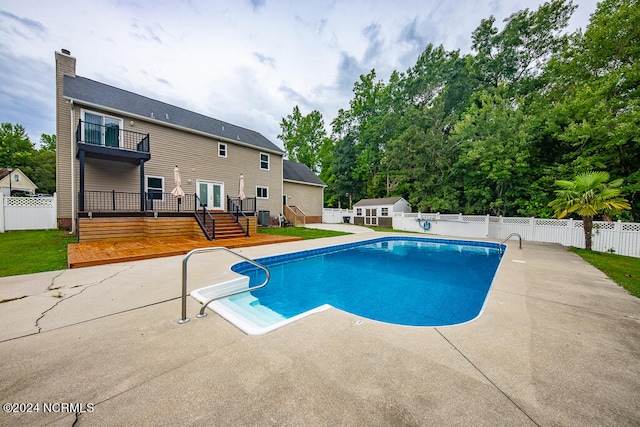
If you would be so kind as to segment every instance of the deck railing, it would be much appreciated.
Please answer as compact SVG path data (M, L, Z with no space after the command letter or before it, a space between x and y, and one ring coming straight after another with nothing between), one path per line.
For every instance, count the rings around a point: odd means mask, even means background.
M256 213L256 197L242 199L235 197L227 196L227 211L231 213L233 212Z
M113 211L127 212L140 211L140 194L131 192L109 191L97 191L93 190L84 192L84 210L88 212L102 212ZM195 194L185 194L184 198L178 199L170 193L151 190L144 193L144 206L146 211L185 212L192 212L195 208Z
M121 211L126 212L140 211L140 194L132 192L86 190L84 193L84 211L91 212ZM186 194L180 199L176 198L172 193L159 191L151 189L144 193L144 211L184 212L193 211L198 208L195 194ZM237 216L239 213L254 214L256 207L256 197L241 200L227 195L227 212Z

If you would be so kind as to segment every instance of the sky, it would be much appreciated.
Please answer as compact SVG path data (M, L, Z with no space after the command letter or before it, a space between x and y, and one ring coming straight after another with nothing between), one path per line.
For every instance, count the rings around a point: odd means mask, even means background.
M535 10L544 2L536 0L222 0L0 0L0 121L23 125L32 142L37 144L41 134L55 134L55 52L65 48L77 59L76 74L259 132L281 148L280 123L298 105L303 116L316 109L321 113L328 129L340 108L348 109L354 85L361 75L375 69L378 78L386 83L393 70L403 72L412 66L428 44L441 45L448 51L471 52L471 34L483 19L494 16L499 27L509 15L523 9ZM596 0L573 0L578 6L572 17L568 30L585 29L596 6Z

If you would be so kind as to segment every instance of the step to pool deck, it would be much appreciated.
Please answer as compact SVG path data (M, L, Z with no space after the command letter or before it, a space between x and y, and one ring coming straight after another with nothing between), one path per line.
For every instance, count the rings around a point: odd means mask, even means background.
M303 240L299 237L282 236L257 233L259 234L249 237L219 239L211 241L204 238L157 238L151 239L147 238L84 242L77 243L68 245L68 262L69 268L76 268L165 257L183 255L194 249L210 247L225 247L230 249L296 241Z

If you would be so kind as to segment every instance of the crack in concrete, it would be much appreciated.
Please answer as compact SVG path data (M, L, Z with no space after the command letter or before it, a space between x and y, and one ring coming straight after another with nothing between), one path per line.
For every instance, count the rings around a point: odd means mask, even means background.
M435 331L447 342L483 377L500 393L507 399L522 413L536 426L540 427L540 424L534 420L532 416L522 407L510 396L495 382L481 369L459 348L450 340L448 339L440 329L434 328Z
M70 288L71 289L79 287L85 287L78 292L68 297L63 297L52 306L46 310L41 313L40 317L37 318L35 322L35 326L37 329L37 333L40 333L42 328L39 323L45 316L49 312L55 308L61 303L81 294L85 291L90 288L101 284L133 268L133 266L129 266L129 267L123 270L115 272L115 273L96 282L83 285L75 285ZM54 287L55 280L65 272L63 271L59 274L52 278L51 283L47 288L47 291L58 290L62 288L63 286Z

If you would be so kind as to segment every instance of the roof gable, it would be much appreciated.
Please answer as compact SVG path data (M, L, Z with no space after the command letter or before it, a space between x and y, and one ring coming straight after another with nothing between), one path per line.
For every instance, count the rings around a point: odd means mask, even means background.
M288 181L293 181L324 186L326 185L307 165L287 160L283 160L283 180Z
M17 188L24 187L25 182L27 187L31 187L38 188L35 184L21 169L17 168L13 168L10 172L8 168L0 168L0 180L3 180L11 174L19 174L21 178L25 180L20 182L20 184L17 183L13 185ZM12 177L7 178L10 180Z
M354 204L354 207L367 206L393 205L401 200L405 200L401 197L390 197L388 198L381 198L367 199L363 199Z
M209 117L175 106L134 93L78 76L75 77L64 75L64 97L95 106L130 114L166 124L188 129L223 138L277 153L283 153L283 151L260 133Z

